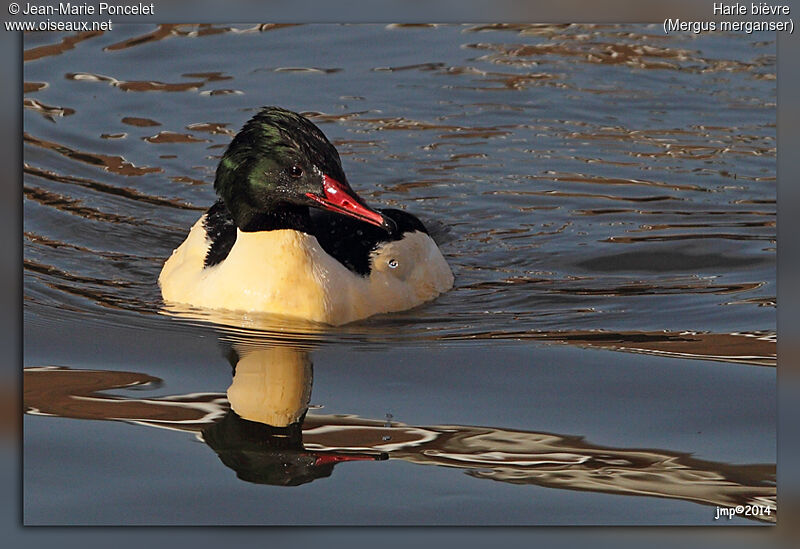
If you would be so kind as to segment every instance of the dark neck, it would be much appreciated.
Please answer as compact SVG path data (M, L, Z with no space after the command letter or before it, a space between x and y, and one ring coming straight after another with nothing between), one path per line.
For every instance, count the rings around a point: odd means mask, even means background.
M244 232L250 232L291 229L311 234L311 222L308 206L281 204L272 211L240 210L234 214L237 226Z

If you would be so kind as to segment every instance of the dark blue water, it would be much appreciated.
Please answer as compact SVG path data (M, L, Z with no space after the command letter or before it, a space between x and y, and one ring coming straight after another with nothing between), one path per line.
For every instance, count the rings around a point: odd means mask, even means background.
M718 34L664 36L657 26L402 27L378 25L118 27L101 35L28 34L25 38L25 357L26 377L24 517L26 524L755 524L775 520L775 36ZM156 280L162 263L213 199L213 173L225 145L257 108L268 103L307 113L337 146L352 186L373 205L405 208L446 232L442 249L456 276L456 289L424 307L332 329L278 319L197 312L179 316L164 313ZM285 450L264 430L231 418L225 394L233 374L229 351L249 346L281 347L314 363L310 404L293 457L359 453L388 459L343 463L299 486L277 486L238 478L242 470L272 471ZM771 514L715 521L716 506L771 505Z

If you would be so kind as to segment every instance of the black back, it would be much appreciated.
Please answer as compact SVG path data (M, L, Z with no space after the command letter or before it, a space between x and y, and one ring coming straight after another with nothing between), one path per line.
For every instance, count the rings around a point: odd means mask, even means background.
M207 212L203 225L206 232L207 236L211 241L211 245L205 257L204 266L209 267L217 264L223 261L229 254L236 240L236 225L233 218L227 209L222 199L219 199Z

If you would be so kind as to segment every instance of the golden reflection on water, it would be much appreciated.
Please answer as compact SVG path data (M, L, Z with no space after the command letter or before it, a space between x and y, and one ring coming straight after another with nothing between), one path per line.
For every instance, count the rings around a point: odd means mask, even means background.
M135 176L143 175L149 173L157 173L162 171L162 168L152 167L138 167L127 161L123 157L93 153L76 150L61 144L37 138L26 133L23 136L23 141L28 144L48 149L71 159L88 164L102 167L104 170L122 175Z
M24 63L45 57L59 55L74 48L80 42L102 35L103 33L99 31L92 31L88 32L82 32L65 36L59 43L31 48L24 50L23 57Z
M120 196L144 203L181 209L200 211L206 209L201 207L193 206L179 200L159 197L145 194L132 188L115 186L95 180L60 174L55 172L25 165L24 173L38 178L85 187L98 192ZM87 155L84 152L83 156L91 158L91 164L103 163L105 168L109 171L127 175L128 166L122 158L113 158L106 164L107 157Z

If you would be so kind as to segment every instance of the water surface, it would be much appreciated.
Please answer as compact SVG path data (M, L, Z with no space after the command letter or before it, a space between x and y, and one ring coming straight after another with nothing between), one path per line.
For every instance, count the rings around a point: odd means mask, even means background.
M775 35L715 34L664 36L657 26L572 25L480 26L241 25L116 26L111 33L25 35L24 145L25 393L24 515L26 524L755 524L775 521ZM431 224L456 275L456 289L424 307L334 328L263 316L164 310L156 281L161 265L213 199L213 170L232 136L259 107L270 103L306 113L338 147L350 183L372 206L405 208ZM266 351L263 376L283 375L311 393L302 429L281 433L231 412L228 391L237 359ZM771 514L714 521L715 507L754 504L771 507ZM293 474L274 474L291 460Z

